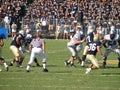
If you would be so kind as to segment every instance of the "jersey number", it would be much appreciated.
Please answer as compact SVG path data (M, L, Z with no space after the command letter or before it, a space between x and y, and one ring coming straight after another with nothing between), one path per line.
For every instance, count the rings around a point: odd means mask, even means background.
M89 44L89 51L95 51L96 49L96 43L91 44L93 43Z

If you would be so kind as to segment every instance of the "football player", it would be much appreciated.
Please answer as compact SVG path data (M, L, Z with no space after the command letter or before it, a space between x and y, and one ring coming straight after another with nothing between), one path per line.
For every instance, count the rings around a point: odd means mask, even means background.
M99 44L100 48L101 46L100 38L102 36L100 35L98 30L94 31L93 31L92 27L88 29L87 36L85 37L86 39L86 43L93 42L93 41ZM81 66L82 66L83 68L84 64L86 57L86 49L84 49L83 53Z
M119 36L118 34L107 34L109 35L105 35L104 38L103 46L105 47L105 51L103 57L103 67L104 69L106 65L106 61L108 56L110 52L115 52L118 56L118 62L119 60L118 65L119 69L120 67L120 51L118 47L118 43L117 43Z
M94 33L92 28L88 30L87 35L85 38L86 43L93 42L94 37ZM85 48L83 52L81 65L83 68L84 64L86 57L86 50Z
M18 67L22 67L22 63L24 59L24 55L22 51L22 47L24 39L24 30L20 30L18 34L15 35L11 43L10 48L10 49L14 55L14 57L12 61L11 60L10 65L11 67L16 60L17 66Z
M90 60L91 63L90 64L88 68L87 68L85 73L87 74L92 70L98 69L99 67L97 58L95 57L97 52L98 52L98 54L102 56L102 51L101 51L99 43L95 41L95 43L93 40L92 42L88 42L86 46L85 47L85 52L86 50L85 54L87 59Z
M70 42L68 42L67 46L72 55L69 59L70 60L68 60L64 62L66 67L67 66L70 64L72 66L74 66L74 60L76 59L80 60L78 61L81 62L81 60L79 56L78 57L78 53L82 50L83 45L82 44L84 41L84 37L83 39L84 36L82 32L78 30L79 31L74 31L74 29L72 33L71 31L71 34L70 38L71 38ZM78 28L79 28L79 27L78 26Z
M4 45L3 37L0 35L0 59L3 64L4 64L6 71L8 71L8 69L9 69L7 64L3 57L2 56L2 48ZM1 71L2 71L1 67L0 70Z

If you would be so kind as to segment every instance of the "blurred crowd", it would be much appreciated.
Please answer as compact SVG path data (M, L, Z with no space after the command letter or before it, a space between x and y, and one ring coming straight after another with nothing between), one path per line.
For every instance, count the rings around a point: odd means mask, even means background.
M1 26L4 26L9 29L9 32L7 33L11 33L11 26L14 21L17 25L17 31L20 29L31 29L32 31L40 29L38 30L40 30L47 34L55 31L55 34L58 35L57 33L62 33L62 38L66 39L68 38L67 33L68 35L71 29L75 29L77 24L79 24L81 27L84 33L86 34L88 25L90 22L93 26L95 31L97 27L102 27L106 26L103 24L107 24L108 27L111 22L114 26L119 25L120 17L120 0L0 0L0 18ZM58 36L56 36L56 39L58 39ZM26 24L28 28L24 28L26 27Z

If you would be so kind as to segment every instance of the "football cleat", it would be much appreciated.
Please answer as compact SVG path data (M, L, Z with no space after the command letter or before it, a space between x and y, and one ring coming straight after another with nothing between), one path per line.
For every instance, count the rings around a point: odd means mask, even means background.
M13 66L13 63L10 62L9 66Z
M42 70L44 71L42 72L48 72L48 69L46 68Z
M67 66L69 65L69 64L66 59L64 63L66 67Z
M92 68L86 68L86 70L85 74L86 74L90 73L91 69Z
M72 64L69 65L72 67L76 67L73 62Z
M31 72L28 70L26 70L26 72Z
M102 67L105 68L106 64L106 62L103 62L103 63Z
M84 61L82 61L81 64L82 67L84 67Z

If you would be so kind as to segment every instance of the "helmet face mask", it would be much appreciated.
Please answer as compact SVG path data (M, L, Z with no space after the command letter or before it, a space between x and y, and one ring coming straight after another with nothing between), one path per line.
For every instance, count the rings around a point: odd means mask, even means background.
M113 39L114 39L115 35L116 34L110 34L110 38Z

